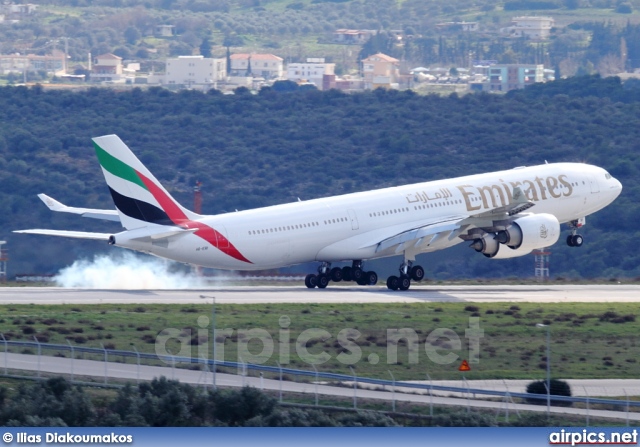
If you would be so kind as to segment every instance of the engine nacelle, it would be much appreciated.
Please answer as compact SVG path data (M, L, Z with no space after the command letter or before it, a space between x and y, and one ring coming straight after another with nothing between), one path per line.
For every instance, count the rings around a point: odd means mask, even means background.
M506 259L518 257L523 256L530 254L532 250L522 249L513 249L507 246L501 244L499 251L495 255L490 258L495 259Z
M533 214L517 219L506 229L498 232L496 236L496 240L510 248L523 254L516 256L521 256L533 250L551 246L558 241L560 234L560 224L555 216L548 214Z
M486 233L480 238L475 239L471 245L472 248L490 258L497 259L504 259L525 256L533 250L550 246L556 243L560 235L560 225L556 217L550 214L537 214L522 217L514 221L507 229L494 233Z
M474 248L478 252L483 253L486 257L492 258L498 254L500 248L500 244L493 233L486 233L480 238L474 240L470 247Z

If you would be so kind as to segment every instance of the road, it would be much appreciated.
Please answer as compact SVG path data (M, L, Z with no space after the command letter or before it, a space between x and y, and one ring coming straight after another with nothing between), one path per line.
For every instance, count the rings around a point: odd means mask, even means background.
M0 354L0 365L11 369L46 372L58 374L71 378L72 373L75 379L81 377L93 377L103 381L105 376L112 379L124 379L132 381L147 380L162 376L198 386L211 386L214 376L209 372L187 370L180 368L138 365L56 357L7 353ZM364 389L356 389L356 399L369 399L389 402L390 408L393 397L398 402L481 408L497 413L516 410L523 411L546 412L546 406L518 404L469 398L466 399L419 394L413 389L412 394ZM216 377L216 385L228 387L240 387L246 385L267 390L311 394L315 394L353 399L355 390L351 387L338 387L312 383L302 383L218 373ZM640 413L589 409L589 418L601 418L640 421ZM586 410L578 408L551 407L551 412L557 414L572 414L586 417Z
M373 303L452 302L532 302L547 303L570 302L627 302L640 303L640 286L631 285L542 285L513 286L414 286L407 292L393 292L382 286L368 287L335 286L324 289L307 289L302 286L260 286L214 287L203 289L161 290L118 290L72 289L53 287L0 287L0 304L63 304L134 303L138 304L163 303L203 303L200 295L215 296L217 303L255 304L260 303Z

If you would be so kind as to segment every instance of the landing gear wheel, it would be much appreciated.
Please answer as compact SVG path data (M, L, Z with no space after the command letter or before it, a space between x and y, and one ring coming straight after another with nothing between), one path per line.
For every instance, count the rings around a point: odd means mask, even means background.
M328 275L324 274L321 274L317 276L317 287L322 289L326 288L329 282L329 278Z
M363 271L363 275L361 278L356 281L358 285L363 286L364 286L368 285L367 279Z
M308 274L305 278L305 283L306 287L311 289L316 287L318 282L317 283L318 277L314 274Z
M387 288L391 290L398 290L399 284L399 278L395 276L389 276L387 280Z
M567 236L567 245L571 247L578 247L582 246L584 241L583 236L579 234L574 234L576 235L571 235Z
M409 289L411 284L411 281L409 277L404 275L399 279L398 284L398 289L404 291Z
M351 276L352 280L359 282L364 276L364 273L362 269L358 267L354 268L352 268L351 272Z
M421 281L424 277L425 273L423 268L421 266L417 265L411 268L410 273L410 277L415 281Z
M377 284L378 280L378 275L373 271L368 271L370 272L366 272L365 277L366 281L365 285L373 285Z
M353 280L352 275L352 267L348 266L346 266L342 268L342 280L345 281L351 281Z
M335 267L330 270L329 276L330 274L330 279L334 282L339 282L343 280L343 269L336 267Z

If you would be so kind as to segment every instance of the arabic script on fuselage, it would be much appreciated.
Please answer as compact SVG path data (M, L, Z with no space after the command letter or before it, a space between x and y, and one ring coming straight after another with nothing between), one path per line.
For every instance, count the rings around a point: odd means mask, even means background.
M480 186L465 184L456 186L463 198L468 211L474 211L506 206L514 200L512 196L514 188L521 187L527 199L536 202L553 198L568 197L573 194L573 187L565 174L556 176L541 177L537 176L533 179L507 182L499 178L499 183ZM407 194L405 197L408 203L425 203L440 200L445 200L454 196L448 188L439 188L438 190L429 192L424 191Z

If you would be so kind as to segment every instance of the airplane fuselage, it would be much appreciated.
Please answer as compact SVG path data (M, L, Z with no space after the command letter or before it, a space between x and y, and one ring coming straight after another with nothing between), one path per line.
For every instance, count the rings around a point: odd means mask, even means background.
M421 183L279 205L212 216L205 216L197 221L215 230L219 238L215 246L196 234L156 242L130 241L118 245L182 262L220 269L243 270L267 269L313 261L335 262L344 260L380 258L398 254L393 248L381 250L378 242L395 235L438 222L448 222L508 205L515 187L520 188L527 198L535 204L531 211L552 214L561 223L569 222L593 213L610 204L620 194L621 184L601 168L584 164L556 163ZM422 247L420 252L431 252L461 243L463 238L442 238Z

